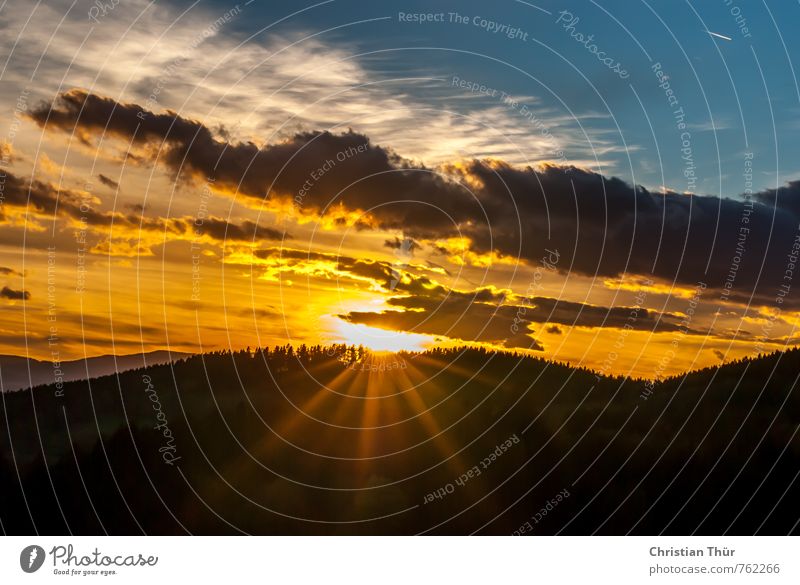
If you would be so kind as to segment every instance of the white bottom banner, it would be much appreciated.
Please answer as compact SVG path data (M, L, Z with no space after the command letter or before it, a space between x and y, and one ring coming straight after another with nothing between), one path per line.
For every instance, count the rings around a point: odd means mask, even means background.
M580 579L600 583L756 583L771 584L800 582L797 555L798 540L788 537L558 537L543 538L483 537L44 537L4 537L0 543L0 583L70 582L151 583L171 583L189 578L207 583L219 580L227 583L252 582L349 584L382 584L563 582L574 583Z

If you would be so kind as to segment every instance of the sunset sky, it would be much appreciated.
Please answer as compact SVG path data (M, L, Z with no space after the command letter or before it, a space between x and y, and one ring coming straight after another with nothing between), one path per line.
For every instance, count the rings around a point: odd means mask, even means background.
M672 2L396 2L161 2L123 0L105 7L84 0L35 3L11 0L0 5L1 278L0 353L55 359L167 349L192 352L292 343L359 343L380 351L467 344L522 351L610 373L655 378L795 345L800 306L794 278L800 241L800 94L794 68L800 61L800 44L791 25L800 19L798 4L695 3L667 11Z

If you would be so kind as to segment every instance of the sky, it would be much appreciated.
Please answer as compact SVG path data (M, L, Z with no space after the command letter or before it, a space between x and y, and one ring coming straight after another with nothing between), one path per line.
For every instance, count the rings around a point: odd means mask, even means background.
M800 49L790 26L800 15L800 6L791 3L635 1L630 2L347 2L113 2L8 0L0 5L0 247L0 353L54 360L165 349L193 352L293 343L354 343L391 351L466 344L530 353L611 374L657 378L795 345L800 309L793 280L800 243L800 169L798 164L800 92L794 68Z

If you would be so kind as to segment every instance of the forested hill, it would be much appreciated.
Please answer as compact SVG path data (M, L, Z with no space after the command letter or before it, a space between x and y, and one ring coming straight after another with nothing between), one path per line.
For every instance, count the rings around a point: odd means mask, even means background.
M535 358L471 349L436 349L417 354L376 355L348 346L286 348L211 354L95 379L65 383L60 393L52 385L2 394L0 427L0 521L7 534L120 534L255 533L259 534L530 533L778 533L797 532L800 404L796 390L800 353L796 350L729 364L656 383L597 376L593 372Z

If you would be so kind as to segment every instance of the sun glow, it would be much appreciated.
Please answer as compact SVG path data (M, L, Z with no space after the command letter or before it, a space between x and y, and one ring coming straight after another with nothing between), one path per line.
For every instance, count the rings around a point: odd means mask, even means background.
M332 342L337 343L344 343L350 345L361 345L374 351L385 351L389 352L406 351L421 351L434 344L435 338L428 335L408 333L376 328L361 324L353 324L336 318Z

